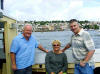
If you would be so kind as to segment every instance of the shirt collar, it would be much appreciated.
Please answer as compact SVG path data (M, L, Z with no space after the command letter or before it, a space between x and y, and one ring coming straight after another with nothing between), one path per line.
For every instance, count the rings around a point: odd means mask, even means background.
M23 33L20 33L19 36L21 39L24 38Z
M81 31L77 34L75 35L76 34L72 34L76 36L79 35L81 36L84 30L82 29L79 30Z
M82 35L82 34L84 30L82 28L79 33L78 34L78 35Z
M20 33L19 36L21 39L25 38L23 35L23 33ZM31 37L30 35L30 37L29 40Z

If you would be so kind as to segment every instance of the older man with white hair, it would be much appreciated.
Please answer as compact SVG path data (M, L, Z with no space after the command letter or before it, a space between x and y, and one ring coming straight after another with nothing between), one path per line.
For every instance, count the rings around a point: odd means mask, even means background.
M32 74L32 65L34 65L35 52L35 48L39 48L41 50L45 52L47 52L49 51L45 49L39 44L38 43L34 36L32 34L32 26L30 25L25 25L23 29L23 32L14 38L11 45L10 51L12 64L12 69L14 70L14 74Z

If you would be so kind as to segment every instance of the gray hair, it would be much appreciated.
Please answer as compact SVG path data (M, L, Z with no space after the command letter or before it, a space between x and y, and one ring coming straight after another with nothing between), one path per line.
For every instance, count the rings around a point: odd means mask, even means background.
M32 28L32 25L30 24L25 24L22 29L23 32L26 26L31 26ZM33 31L33 28L32 29Z

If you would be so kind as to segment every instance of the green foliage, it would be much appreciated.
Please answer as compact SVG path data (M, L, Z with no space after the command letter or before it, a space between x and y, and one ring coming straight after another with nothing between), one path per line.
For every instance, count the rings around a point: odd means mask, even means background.
M37 24L44 25L48 25L48 23L57 23L55 24L53 25L58 27L55 28L57 28L61 25L58 23L66 23L64 22L68 23L70 21L65 21L61 20L63 21L57 20L53 21L25 21L25 23L29 23L34 24L32 23ZM77 21L81 24L81 28L82 27L85 29L99 29L99 26L96 24L91 24L93 25L89 24L91 22L87 20L84 21ZM83 25L84 24L86 25ZM88 24L90 25L87 25Z
M42 22L41 20L40 25L45 25L47 23L43 21Z
M95 24L94 27L94 29L99 29L99 26Z
M96 25L86 25L82 27L85 29L99 29L99 26L95 24Z

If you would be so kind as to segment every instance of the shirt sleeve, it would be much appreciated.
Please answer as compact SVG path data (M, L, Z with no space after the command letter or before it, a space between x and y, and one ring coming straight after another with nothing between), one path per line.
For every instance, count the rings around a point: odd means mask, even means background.
M84 36L84 41L85 47L86 47L88 51L95 50L94 42L93 41L89 33L87 32Z
M38 48L39 43L38 42L34 35L32 35L33 40L35 43L35 48Z
M37 40L35 40L35 48L37 48L39 44Z
M65 72L67 71L68 64L67 59L67 57L65 53L64 52L63 61L63 66L62 71Z
M15 39L13 40L12 41L10 49L10 52L16 53L18 50L18 41Z
M48 73L49 74L52 72L53 72L51 68L50 67L49 60L50 62L50 53L49 51L46 55L45 60L45 64L46 70Z

